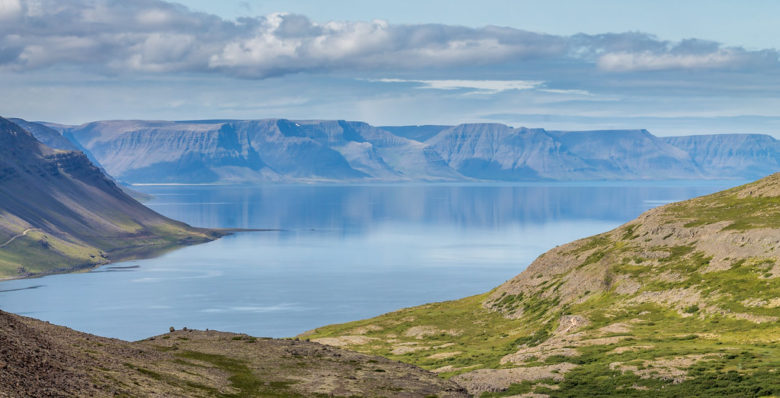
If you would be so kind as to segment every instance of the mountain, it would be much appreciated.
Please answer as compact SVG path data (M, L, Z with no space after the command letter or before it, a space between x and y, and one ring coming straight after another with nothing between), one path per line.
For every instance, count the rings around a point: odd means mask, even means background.
M566 132L512 127L500 124L483 123L452 126L433 125L376 127L360 122L309 120L266 119L259 120L149 121L100 121L77 126L45 124L48 128L55 129L118 180L130 183L236 183L278 181L385 182L419 181L540 180L616 180L654 179L744 178L765 176L778 170L779 147L772 137L757 135L706 136L659 138L644 130L581 131Z
M544 178L548 167L566 167L567 163L575 167L578 159L560 153L555 141L543 130L516 129L500 124L466 124L443 130L425 142L451 167L464 176L480 179L527 180Z
M33 122L29 122L25 120L16 118L9 118L7 120L17 125L31 134L39 141L50 148L71 151L77 151L81 150L78 146L66 138L58 131L43 124Z
M768 135L750 134L722 134L720 135L705 135L674 137L664 137L664 141L690 154L698 167L705 172L714 172L724 177L759 178L780 170L780 142Z
M426 142L454 169L465 176L481 179L524 180L638 179L659 178L696 178L702 176L687 153L662 141L644 130L567 132L547 131L543 129L514 128L499 124L466 124L443 130Z
M467 397L465 391L454 383L410 365L304 341L257 338L239 334L210 331L180 330L132 343L83 333L44 322L0 311L0 397L50 397L73 396L108 397L307 397L321 396L450 397Z
M718 193L653 209L609 232L562 245L543 254L518 275L490 292L464 299L409 308L366 320L319 328L302 336L317 341L415 364L459 383L477 396L517 396L528 393L554 397L609 396L656 397L705 396L776 397L780 390L780 229L780 172L759 181Z
M50 148L37 140L30 133L8 120L0 118L0 278L26 276L75 270L125 258L140 256L182 245L208 241L220 236L220 232L194 228L182 223L163 217L132 199L90 162L83 153Z
M582 160L585 166L579 170L571 170L570 179L590 179L595 178L618 179L651 179L657 176L672 179L700 178L706 175L711 177L719 174L706 174L693 163L690 154L665 142L660 138L654 136L646 130L623 130L617 131L553 132L548 133L560 143L560 149Z
M273 119L254 121L200 121L178 122L113 121L91 123L75 127L61 128L64 135L73 139L92 153L111 175L123 181L139 183L166 182L185 182L189 183L306 180L340 181L345 180L402 180L419 177L424 178L454 178L445 166L432 165L422 144L358 122L332 121L294 121Z

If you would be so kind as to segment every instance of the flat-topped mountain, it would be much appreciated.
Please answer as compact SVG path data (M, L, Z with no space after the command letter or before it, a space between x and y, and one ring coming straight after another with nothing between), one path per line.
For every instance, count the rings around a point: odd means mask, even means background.
M520 274L488 293L459 300L405 309L371 319L320 328L306 334L315 341L384 356L418 365L458 382L475 395L506 396L532 393L555 397L603 396L671 397L688 396L771 396L780 394L780 180L780 172L756 182L711 195L656 208L611 231L554 248L537 259Z
M60 133L102 166L113 177L129 183L207 183L285 181L339 181L360 182L383 181L457 181L506 180L510 181L738 178L759 178L780 170L780 146L773 137L758 135L738 135L659 138L644 130L623 130L567 132L512 127L500 124L484 123L443 126L439 125L374 127L362 122L334 121L294 121L282 119L260 120L148 121L99 121L78 126L46 125Z
M694 162L703 171L719 171L725 175L738 175L753 179L765 176L768 170L780 170L780 142L768 135L750 134L722 134L718 135L705 135L674 137L663 137L664 141L690 154Z
M551 180L613 179L692 178L702 177L704 173L694 165L689 154L642 130L566 132L547 131L543 129L512 128L501 124L466 124L443 130L426 142L454 169L464 176L481 179L524 180L542 179Z
M464 390L453 382L441 379L431 373L410 365L305 341L258 338L239 334L211 331L181 330L135 342L104 338L0 311L0 397L86 396L97 397L298 397L358 396L417 397L433 396L454 398L468 396Z
M456 179L457 175L445 165L436 163L435 154L429 153L422 144L358 122L325 121L259 120L255 121L210 121L174 122L118 121L96 122L76 127L61 128L65 136L77 142L89 151L112 176L124 181L140 183L167 182L228 182L310 180L328 181L431 179Z
M92 164L82 152L52 149L36 140L32 134L6 119L0 118L0 278L26 276L68 271L89 267L115 260L140 256L182 245L208 241L220 236L220 232L198 229L162 216L140 204L129 196Z

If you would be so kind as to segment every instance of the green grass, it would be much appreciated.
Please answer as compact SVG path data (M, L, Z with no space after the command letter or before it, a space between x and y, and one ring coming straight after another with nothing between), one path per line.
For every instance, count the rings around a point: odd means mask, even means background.
M542 299L538 294L502 294L491 303L494 309L511 313L523 312L519 319L512 320L485 309L482 304L489 294L406 309L367 320L319 328L311 338L340 336L354 334L357 328L373 325L383 329L365 334L378 340L350 348L434 369L448 365L462 369L441 373L446 377L480 368L498 368L519 366L500 364L501 357L514 352L522 345L533 347L548 339L562 314L581 314L591 322L582 332L599 337L598 329L616 323L630 324L630 332L613 334L627 337L615 344L578 347L579 357L552 356L541 362L533 358L523 366L537 366L570 361L580 366L566 374L560 390L552 390L537 384L557 384L550 381L526 382L486 396L505 396L530 392L544 393L556 397L595 396L700 396L704 395L755 396L778 394L776 369L780 369L780 327L776 322L755 323L730 316L735 313L780 317L780 308L748 307L740 303L748 299L768 300L780 296L780 278L766 279L765 274L774 264L773 260L760 258L740 259L729 270L701 273L712 259L690 246L655 247L651 250L669 253L653 267L641 265L634 254L635 244L600 235L585 241L576 251L578 255L590 251L584 262L608 267L605 279L627 274L640 284L640 291L630 296L618 294L606 283L603 291L586 292L581 302L560 306L555 298ZM610 362L620 362L643 366L656 360L713 353L720 356L697 363L690 369L688 379L678 384L652 378L642 379L636 374L609 369ZM626 299L647 292L691 287L699 291L705 301L681 308L653 303L626 305ZM457 336L438 334L418 339L404 336L404 332L414 326L432 326L441 330L458 329L463 332ZM420 346L434 347L449 343L454 346L428 349L404 354L393 354L392 348L405 343L416 343ZM557 291L565 275L541 283L538 292ZM662 272L675 272L683 276L679 281L663 281L657 278ZM456 357L436 360L429 358L432 353L461 351ZM615 354L614 348L634 346L651 347ZM724 314L704 311L708 304L728 311ZM632 230L621 235L637 238Z
M353 334L355 329L372 325L383 329L376 331L369 331L365 336L379 339L362 346L350 347L359 351L379 355L409 363L413 363L427 369L434 369L449 365L459 369L465 367L470 369L504 367L499 362L502 357L517 350L518 345L525 343L538 343L546 336L535 334L539 329L539 323L530 324L526 321L508 319L496 312L489 311L481 305L489 294L484 294L458 300L432 304L401 310L371 319L319 328L313 334L305 337L312 339ZM404 335L413 326L430 326L436 329L437 333L419 338ZM405 342L429 348L403 354L393 354L393 347L402 347ZM432 354L461 351L461 353L450 358L438 359L429 358ZM456 371L441 373L445 378L467 370ZM442 331L457 331L454 336ZM536 322L542 322L542 318L538 318ZM397 340L393 344L387 340ZM445 347L440 347L446 344L453 344Z
M239 392L232 394L224 394L222 393L215 395L221 398L240 398L263 397L299 397L302 396L289 389L290 385L294 384L294 381L264 380L257 376L246 364L246 362L221 355L210 354L193 351L186 351L176 354L180 358L195 360L209 363L216 367L230 374L229 379L231 386L239 390Z
M756 228L776 228L780 223L780 197L753 197L739 198L733 189L694 200L671 205L668 210L672 220L685 222L684 226L688 228L712 224L725 221L729 224L723 230L743 231Z
M562 362L570 362L580 365L566 375L562 383L545 380L514 385L506 391L484 395L491 397L514 395L529 392L545 393L555 397L606 396L668 397L681 396L760 396L764 394L779 394L776 369L780 369L780 326L774 323L758 324L721 315L683 316L677 311L661 305L650 303L629 306L621 305L622 296L610 291L592 295L585 301L570 307L568 312L586 315L592 323L582 331L595 335L598 329L614 323L625 323L631 325L630 333L616 334L629 337L614 344L577 347L580 355L573 357L551 356L542 363L533 359L524 366L547 365ZM365 334L380 340L351 349L381 355L431 369L449 365L466 369L441 374L446 377L480 368L494 368L509 367L499 363L500 357L513 352L521 345L533 346L545 341L557 323L529 311L520 320L510 320L499 317L480 306L487 294L460 300L426 305L399 311L368 320L319 328L311 338L353 334L356 328L372 325L384 328ZM677 385L658 379L642 379L633 373L610 370L609 363L616 362L638 364L661 359L714 353L718 356L694 364L689 371L689 379ZM460 328L463 334L452 336L439 334L418 339L402 336L411 326L430 325L441 329ZM393 339L401 343L415 342L431 347L451 342L455 346L394 355L387 341ZM458 357L436 360L428 358L432 353L462 351ZM507 307L521 300L520 296L505 295L496 301ZM616 354L614 348L634 346L652 347ZM551 390L538 384L559 384L561 390ZM634 387L651 389L646 391Z
M33 274L50 272L58 269L63 270L85 266L103 261L100 250L83 244L64 241L55 237L37 231L33 231L22 237L16 239L0 251L0 277L10 277L19 276L20 270Z
M502 293L488 304L495 312L487 311L483 305L490 294L406 309L367 320L318 328L310 338L334 337L358 333L358 327L369 331L366 336L378 339L350 348L415 364L431 370L450 364L456 369L441 374L448 377L480 368L539 366L567 362L578 365L559 382L550 379L514 384L505 391L483 394L487 398L536 392L556 397L608 396L657 397L718 396L749 397L780 395L780 321L780 309L759 305L780 297L780 278L770 276L777 259L762 256L734 259L730 268L711 271L712 257L698 249L696 242L671 240L675 234L666 232L660 245L635 221L615 230L574 243L571 249L558 254L570 256L571 266L561 275L527 275L525 279L543 278L532 293L528 288L517 294ZM656 216L661 223L682 222L686 229L722 223L721 232L732 233L757 228L780 228L780 197L738 197L741 191L761 188L759 183L668 206ZM572 357L556 355L541 359L535 356L520 364L501 364L499 359L523 346L532 347L542 344L552 336L562 314L579 314L591 322L579 331L587 338L616 337L603 344L571 346L579 354ZM413 326L432 326L439 330L459 329L460 335L437 334L417 339L403 334ZM687 373L677 384L660 377L664 366L693 363L688 368L678 369ZM428 349L395 355L391 349L415 343ZM586 289L571 290L572 278L594 279ZM431 353L462 352L451 358L435 360L430 358ZM637 374L611 367L612 363L637 367ZM620 323L625 329L607 333L600 329ZM638 290L617 290L626 279ZM559 298L558 291L568 291L569 297ZM639 376L645 371L656 376L645 378ZM653 301L639 300L640 296L659 299ZM506 319L502 314L511 314L519 319ZM453 346L436 349L447 342ZM369 324L382 330L368 330Z

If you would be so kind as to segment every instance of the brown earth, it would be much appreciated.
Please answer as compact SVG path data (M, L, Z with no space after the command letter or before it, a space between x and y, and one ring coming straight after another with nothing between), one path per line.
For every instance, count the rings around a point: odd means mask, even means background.
M440 397L468 397L463 388L415 366L302 340L265 339L225 332L181 330L136 342L130 342L91 335L48 323L0 311L0 397L63 397L72 396L179 397L352 396L419 397L433 395Z

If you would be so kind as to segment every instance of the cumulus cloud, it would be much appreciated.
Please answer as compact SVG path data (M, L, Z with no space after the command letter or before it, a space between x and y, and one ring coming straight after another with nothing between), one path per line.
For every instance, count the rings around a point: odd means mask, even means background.
M74 65L103 73L141 72L154 73L183 72L213 73L246 78L262 78L299 72L379 70L420 70L428 68L469 67L484 65L500 65L522 69L527 65L544 62L595 68L608 72L635 72L674 69L706 69L777 66L778 58L776 51L749 51L739 48L725 48L717 43L694 40L672 43L660 40L650 35L635 32L618 34L557 36L499 27L473 28L432 24L396 25L379 20L373 21L315 23L302 15L274 14L262 17L226 20L214 15L194 12L180 5L159 0L111 1L107 0L0 0L0 69L25 70ZM487 91L504 90L496 87L470 87Z

